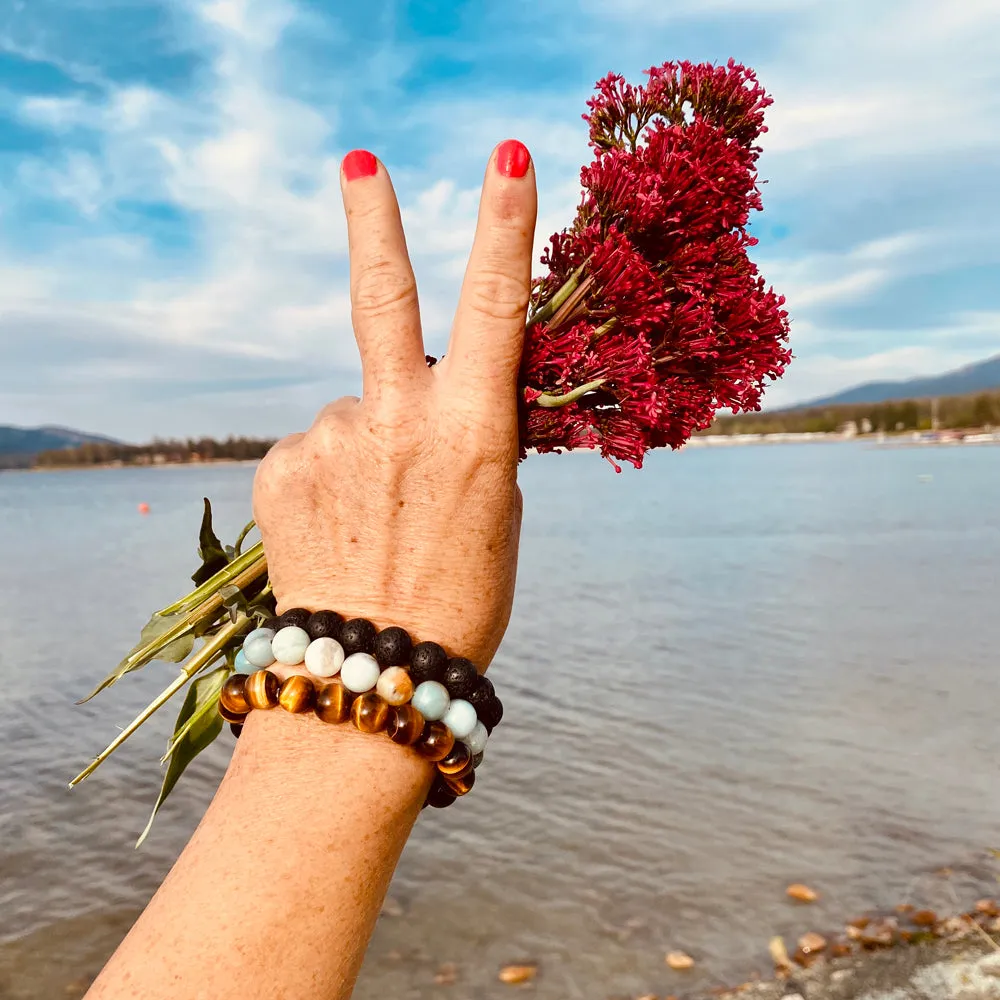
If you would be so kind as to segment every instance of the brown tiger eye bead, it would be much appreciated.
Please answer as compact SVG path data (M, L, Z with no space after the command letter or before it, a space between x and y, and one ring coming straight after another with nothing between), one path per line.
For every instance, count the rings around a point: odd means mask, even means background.
M226 680L221 690L219 702L233 714L246 715L251 709L251 704L246 700L245 685L248 675L240 673L235 673Z
M475 782L475 772L471 767L466 774L460 775L442 775L445 785L457 796L462 796L468 793L472 788Z
M373 691L369 691L358 696L354 701L351 707L351 719L358 730L365 733L378 733L385 729L389 720L389 706L380 696Z
M471 752L466 744L462 742L456 742L448 755L437 762L437 769L444 776L460 776L472 769L472 757Z
M352 694L339 679L323 686L317 694L314 711L317 717L325 723L334 724L345 722L349 716L353 698Z
M244 684L245 696L247 701L253 709L269 709L277 706L280 687L280 682L277 676L268 670L258 670L249 676Z
M454 736L444 723L437 721L427 724L420 738L414 745L419 754L430 761L439 761L446 757L451 751L455 742Z
M220 699L219 706L219 710L220 714L225 721L232 723L242 724L246 717L246 713L231 711Z
M408 746L414 744L422 735L425 725L425 720L421 713L409 703L391 709L387 730L388 737L395 743Z
M445 808L455 802L456 798L455 794L445 783L441 776L436 776L425 802L425 806L430 806L434 808Z
M299 674L289 676L281 685L279 693L279 703L286 711L295 714L311 710L315 702L316 693L312 682L309 678Z

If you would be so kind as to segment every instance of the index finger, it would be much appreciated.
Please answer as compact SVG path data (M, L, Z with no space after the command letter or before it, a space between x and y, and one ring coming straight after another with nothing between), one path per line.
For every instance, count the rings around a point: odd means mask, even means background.
M448 376L463 384L471 380L478 385L477 394L482 398L484 389L491 398L487 402L493 406L503 396L509 396L512 404L520 362L531 281L532 248L537 206L535 176L528 148L516 140L506 140L495 149L486 172L473 248L465 276L447 358Z

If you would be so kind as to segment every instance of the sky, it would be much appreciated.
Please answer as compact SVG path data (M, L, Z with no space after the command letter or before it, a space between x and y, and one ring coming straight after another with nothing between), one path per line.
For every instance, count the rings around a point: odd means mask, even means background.
M494 143L512 136L526 141L534 155L541 199L537 246L572 219L587 151L582 111L594 81L613 69L637 80L645 68L674 58L751 64L774 98L761 163L765 211L752 222L762 274L788 298L795 362L767 396L768 406L788 405L867 380L932 374L1000 353L1000 0L379 0L0 0L0 424L59 424L136 441L172 435L279 435L306 427L324 401L359 389L359 364L350 328L345 231L338 178L341 155L355 147L368 147L387 163L399 195L418 281L428 351L443 352L472 235L482 171Z

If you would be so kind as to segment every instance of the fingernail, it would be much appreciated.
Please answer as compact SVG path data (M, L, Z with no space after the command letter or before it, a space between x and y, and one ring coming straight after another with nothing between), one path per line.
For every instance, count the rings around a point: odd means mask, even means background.
M530 154L524 144L516 140L511 139L503 142L497 149L496 166L499 173L505 177L516 178L524 177L530 164Z
M377 172L378 162L373 154L365 150L358 149L347 153L342 162L342 170L346 180L351 181L361 178L374 176Z

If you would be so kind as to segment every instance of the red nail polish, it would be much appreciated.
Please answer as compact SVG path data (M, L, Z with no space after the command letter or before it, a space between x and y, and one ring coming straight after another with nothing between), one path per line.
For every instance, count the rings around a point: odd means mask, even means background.
M498 147L496 157L496 168L502 176L513 178L524 178L530 164L530 155L528 150L521 142L512 139L505 141Z
M361 178L374 176L378 169L378 161L373 154L365 150L358 149L350 152L345 156L342 162L342 170L346 180L351 181Z

